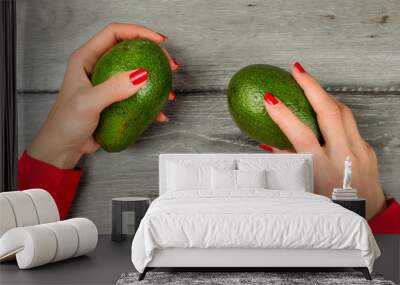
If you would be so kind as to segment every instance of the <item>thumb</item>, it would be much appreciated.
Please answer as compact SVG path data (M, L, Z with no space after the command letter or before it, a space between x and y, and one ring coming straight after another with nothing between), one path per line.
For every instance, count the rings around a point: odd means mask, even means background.
M135 94L139 89L145 85L148 78L148 72L144 69L138 69L120 73L112 77L106 81L90 89L89 94L92 97L90 101L95 105L95 108L101 111L113 103L123 100Z

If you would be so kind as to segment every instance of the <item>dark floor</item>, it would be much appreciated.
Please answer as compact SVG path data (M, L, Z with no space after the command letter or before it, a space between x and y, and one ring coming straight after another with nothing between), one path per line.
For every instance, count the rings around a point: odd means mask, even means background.
M0 264L0 285L17 284L115 284L122 273L135 271L130 256L131 238L121 243L112 242L110 235L101 235L96 250L87 256L83 256L76 258L27 270L19 270L16 261ZM400 235L384 235L382 236L376 236L377 241L382 252L382 256L376 261L374 268L375 273L383 274L386 279L399 283L400 268L399 264L400 250ZM326 269L323 271L342 271L337 268L333 269ZM181 271L190 270L180 268ZM312 271L312 269L308 269L305 271ZM273 271L280 271L275 268Z

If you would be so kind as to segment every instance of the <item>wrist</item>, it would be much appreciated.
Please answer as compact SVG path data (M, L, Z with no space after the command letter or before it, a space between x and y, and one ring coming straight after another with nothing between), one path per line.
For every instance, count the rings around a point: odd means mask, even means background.
M364 197L367 201L367 220L371 219L373 217L380 212L386 208L386 199L382 189L378 182L377 184L379 184L370 189L365 193L362 193L363 199Z
M53 142L53 143L49 140L41 140L38 136L27 149L27 153L33 158L44 162L54 166L61 169L66 170L74 169L81 158L82 154L78 152L60 148L55 146L60 145Z

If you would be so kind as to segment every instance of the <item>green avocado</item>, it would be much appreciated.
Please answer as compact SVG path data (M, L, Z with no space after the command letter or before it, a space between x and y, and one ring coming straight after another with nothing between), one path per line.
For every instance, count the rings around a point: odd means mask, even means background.
M155 119L157 115L163 108L168 99L168 95L172 85L172 76L170 67L167 59L163 51L158 45L151 41L143 39L133 39L120 42L108 51L99 59L94 68L91 79L93 85L97 85L107 80L111 77L121 72L143 68L147 70L148 74L148 78L145 86L140 89L136 94L122 101L115 103L104 109L101 115L100 120L94 135L96 141L100 144L102 148L108 152L118 152L123 150L136 141L144 131Z
M263 64L257 64L245 67L238 71L232 78L229 83L228 90L228 103L231 116L241 131L258 142L266 144L281 149L293 149L292 145L284 134L268 114L265 109L264 102L264 93L270 92L281 101L306 125L314 132L320 142L323 140L319 130L315 113L305 96L302 89L288 72L284 70L274 66Z

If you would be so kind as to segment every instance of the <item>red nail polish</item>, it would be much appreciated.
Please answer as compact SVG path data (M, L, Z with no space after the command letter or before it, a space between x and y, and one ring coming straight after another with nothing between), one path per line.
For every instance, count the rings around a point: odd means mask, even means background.
M175 92L171 91L169 95L169 99L172 101L174 101L176 99L176 95Z
M299 62L295 62L294 67L295 65L295 67L300 73L304 73L306 72L305 70Z
M158 33L160 37L161 36L162 37L162 41L166 41L168 38L168 37L160 33Z
M177 62L175 58L172 58L173 63L177 66L178 69L180 66Z
M266 144L259 144L259 147L264 150L270 152L274 151L272 150L274 149L270 146Z
M146 70L141 68L131 73L129 77L133 85L137 85L147 80L148 78L148 74Z
M266 91L264 98L265 101L270 105L275 105L279 102L278 101L271 93L267 92Z
M160 112L157 116L157 120L160 122L168 122L170 120L169 117L168 117L162 112Z

